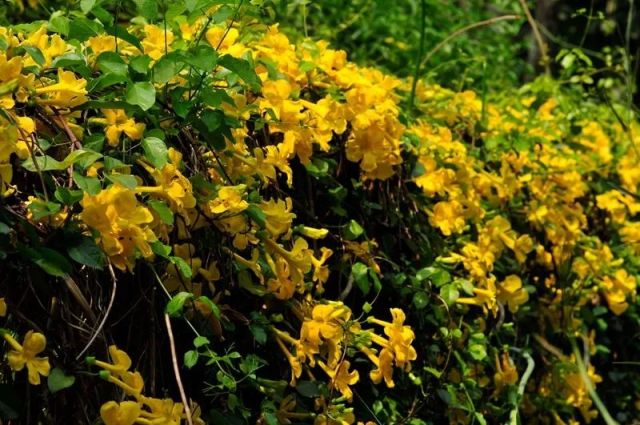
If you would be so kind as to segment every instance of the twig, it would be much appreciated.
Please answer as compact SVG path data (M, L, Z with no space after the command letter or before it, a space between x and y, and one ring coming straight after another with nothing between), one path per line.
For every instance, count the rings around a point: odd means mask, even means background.
M65 118L61 115L59 113L57 109L53 108L56 118L58 122L62 127L71 143L78 149L82 148L81 144L72 131L69 126Z
M176 382L179 388L180 394L182 400L189 425L193 425L193 423L191 411L181 379L175 345L174 337L171 324L170 317L166 312L164 316L169 339L173 366Z
M455 31L448 36L427 53L421 64L422 67L426 65L433 55L436 53L449 42L453 39L463 34L468 31L481 27L491 25L498 22L506 20L514 20L521 19L521 15L504 15L495 17L468 25Z
M102 330L108 318L114 303L117 287L117 278L110 262L108 266L112 279L112 292L110 300L104 315L95 331L90 339L86 345L81 352L77 355L75 360L78 361L85 353L93 343Z
M545 68L545 73L547 76L551 76L551 72L549 64L549 59L547 46L541 35L538 25L536 21L533 17L526 3L526 0L519 0L519 1L527 19L533 31L535 40L540 50L542 62Z

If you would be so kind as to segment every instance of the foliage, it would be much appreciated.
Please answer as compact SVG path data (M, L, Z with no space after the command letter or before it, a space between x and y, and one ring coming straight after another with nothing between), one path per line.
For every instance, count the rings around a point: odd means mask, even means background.
M592 65L577 49L560 54L558 80L543 76L517 88L481 83L482 91L451 90L426 79L416 80L398 68L416 55L376 46L398 76L348 61L347 52L330 48L328 42L293 34L290 40L268 17L279 5L207 0L114 2L84 0L77 4L51 1L44 22L37 2L14 4L26 21L0 28L0 311L5 358L0 365L0 418L30 423L176 424L528 423L629 422L638 418L637 340L629 337L640 321L636 296L640 264L640 126L628 102L606 91L613 86L598 83L599 97L589 88ZM501 69L516 58L503 50L484 70ZM332 15L320 15L305 22L320 34ZM461 54L477 59L483 46L462 43ZM359 39L352 47L357 59L364 62L367 43ZM474 69L462 86L486 79ZM462 74L454 65L439 77ZM401 20L393 23L394 32L409 27ZM445 21L434 20L441 40ZM380 14L371 29L385 23Z

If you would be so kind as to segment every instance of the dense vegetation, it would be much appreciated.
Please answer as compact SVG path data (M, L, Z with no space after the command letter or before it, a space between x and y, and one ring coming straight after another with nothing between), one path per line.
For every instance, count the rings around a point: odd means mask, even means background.
M521 424L632 423L640 419L638 282L640 278L640 127L634 106L637 30L633 6L594 1L585 9L566 3L470 0L453 6L436 1L381 2L370 0L308 2L191 0L14 0L0 5L0 176L0 422L29 424L102 423L107 425L234 424Z

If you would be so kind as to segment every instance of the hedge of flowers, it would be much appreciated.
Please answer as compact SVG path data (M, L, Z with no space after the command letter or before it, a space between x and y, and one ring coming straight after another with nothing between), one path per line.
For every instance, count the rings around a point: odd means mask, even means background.
M517 90L494 93L457 92L420 80L412 98L411 82L348 61L347 53L308 38L296 44L241 6L207 1L179 1L159 11L155 2L140 2L142 15L122 23L95 2L83 1L80 8L52 13L50 19L0 28L0 312L5 355L0 372L0 415L27 423L104 423L108 425L204 423L318 424L391 423L568 423L625 421L638 416L640 381L636 379L638 313L636 291L640 257L640 127L629 108L584 94L581 88L542 78Z

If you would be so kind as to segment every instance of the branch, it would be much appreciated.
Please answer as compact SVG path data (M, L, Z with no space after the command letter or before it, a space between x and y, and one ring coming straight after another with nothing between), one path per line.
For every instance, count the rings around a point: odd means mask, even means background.
M191 411L181 379L175 345L174 337L171 324L170 317L169 315L165 313L165 322L167 329L169 339L174 372L177 384L179 388L181 399L185 408L186 418L189 424L189 425L193 425L192 415Z

